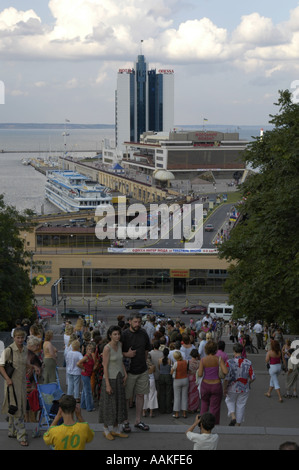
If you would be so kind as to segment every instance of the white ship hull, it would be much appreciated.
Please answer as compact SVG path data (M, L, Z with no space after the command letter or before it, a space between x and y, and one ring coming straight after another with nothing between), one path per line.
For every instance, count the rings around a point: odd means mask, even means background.
M109 190L103 186L96 183L92 183L84 176L71 171L52 171L47 173L47 180L45 188L45 197L63 212L76 212L90 210L95 210L98 205L107 205L111 204L112 196L106 192Z

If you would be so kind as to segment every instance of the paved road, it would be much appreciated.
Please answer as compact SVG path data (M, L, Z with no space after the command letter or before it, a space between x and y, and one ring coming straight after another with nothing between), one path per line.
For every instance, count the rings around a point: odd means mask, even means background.
M220 425L215 430L220 435L218 450L277 450L281 443L290 440L299 443L299 399L284 400L281 404L274 395L268 400L263 393L268 389L269 377L264 361L265 357L265 352L260 350L260 354L247 356L253 363L257 378L252 387L251 394L248 401L244 425L239 428L228 427L229 420L227 416L226 404L222 402ZM146 423L150 425L149 433L133 429L128 439L120 439L110 442L105 439L102 434L102 425L98 423L98 411L89 413L83 411L83 415L95 432L95 439L87 446L87 450L105 450L107 455L112 455L116 451L120 451L117 455L122 455L121 451L128 451L128 456L132 450L132 455L142 455L142 451L151 451L151 455L160 451L183 454L192 451L192 444L185 438L185 432L194 420L194 414L189 414L187 418L175 420L169 415L157 415L153 418L146 418ZM0 415L0 450L23 450L16 441L7 437L7 423L4 415ZM63 339L60 326L54 323L50 326L55 332L54 342L59 351L59 375L62 387L65 391L65 370L62 366L62 353ZM35 439L31 436L34 426L31 422L27 426L29 433L29 450L48 450L41 437ZM227 353L231 356L232 346L228 338L224 337ZM280 379L281 388L284 393L285 376L281 374ZM3 398L3 379L0 389L0 402ZM134 419L134 408L129 413L131 423Z
M166 224L167 229L161 233L163 233L165 238L159 238L156 240L151 240L149 239L146 241L138 239L136 240L126 240L125 245L128 248L146 247L157 248L184 248L185 246L181 241L184 234L184 227L191 227L191 224L188 220L188 216L184 213L180 224L178 223L173 224L173 221L170 221L169 225ZM203 225L210 223L214 225L214 232L206 232L203 230L202 248L214 248L213 240L218 231L221 229L227 218L227 213L229 213L234 204L227 203L215 208L217 209L206 219L203 220ZM199 203L199 201L195 201L190 204L192 214L190 220L196 219L195 205ZM195 248L201 248L201 246L197 246L194 238L191 238L189 244L192 243ZM208 203L204 203L205 208L208 208ZM179 230L177 228L178 224L181 226ZM185 238L189 238L187 234Z

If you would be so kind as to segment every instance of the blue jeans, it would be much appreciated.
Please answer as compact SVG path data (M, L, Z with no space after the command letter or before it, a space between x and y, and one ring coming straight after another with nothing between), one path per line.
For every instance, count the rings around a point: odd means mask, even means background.
M79 399L80 397L80 379L81 375L79 375L67 374L67 393L68 395L72 395L75 397L73 398Z
M275 390L280 389L280 387L278 379L278 375L280 374L281 370L281 364L271 364L270 367L269 371L270 377L270 387L274 387Z
M87 411L91 411L94 409L94 405L92 393L91 384L91 380L90 376L87 376L81 375L81 377L83 388L81 396L81 407L82 409L86 409Z

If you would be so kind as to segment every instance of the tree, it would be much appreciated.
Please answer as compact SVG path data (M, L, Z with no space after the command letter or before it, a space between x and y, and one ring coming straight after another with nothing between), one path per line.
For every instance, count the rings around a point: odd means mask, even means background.
M298 252L299 240L298 234L299 222L299 105L292 103L290 91L279 91L279 100L275 105L279 107L279 113L271 117L270 123L274 126L272 130L264 133L263 137L258 137L249 145L244 157L255 171L241 186L242 200L238 207L241 215L240 220L232 230L230 239L220 247L220 257L232 262L226 283L230 303L234 304L236 316L247 315L250 319L259 318L269 322L286 323L298 332L299 324L299 256Z
M24 243L20 236L21 229L30 230L30 214L27 210L22 216L13 206L9 206L4 203L4 196L0 194L0 329L12 328L17 318L30 318L33 313L33 305L34 295L29 274L32 261L31 254L25 250Z

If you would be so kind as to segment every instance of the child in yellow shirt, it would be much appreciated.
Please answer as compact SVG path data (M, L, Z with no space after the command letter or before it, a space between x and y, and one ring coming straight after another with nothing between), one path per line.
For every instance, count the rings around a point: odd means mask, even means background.
M86 444L92 441L94 437L94 431L90 428L88 423L83 421L80 408L75 399L72 395L63 395L59 402L59 410L48 431L43 435L44 442L48 445L53 446L54 450L84 450ZM62 417L64 423L60 425L57 424ZM75 413L78 421L74 421L74 412Z

